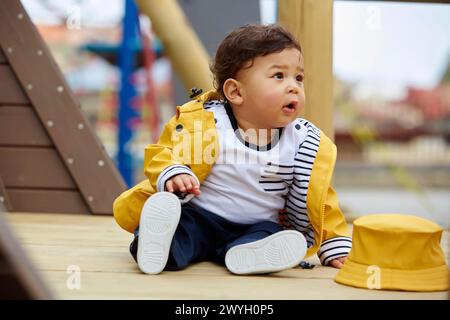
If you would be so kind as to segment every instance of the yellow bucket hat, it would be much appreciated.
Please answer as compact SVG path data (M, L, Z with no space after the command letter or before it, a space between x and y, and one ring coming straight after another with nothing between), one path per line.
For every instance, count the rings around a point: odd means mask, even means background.
M369 289L382 289L416 291L443 291L449 289L449 272L440 243L443 229L434 222L414 216L397 214L376 214L362 217L355 220L353 224L353 245L346 262L337 274L335 281L342 284Z

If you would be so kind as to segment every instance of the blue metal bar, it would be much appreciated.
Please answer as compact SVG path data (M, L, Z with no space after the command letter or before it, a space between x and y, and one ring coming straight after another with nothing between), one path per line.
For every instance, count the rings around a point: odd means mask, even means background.
M133 127L139 117L136 106L133 105L134 101L138 101L136 91L132 82L132 78L135 62L135 56L133 48L137 41L139 41L138 26L138 14L136 6L133 0L125 0L125 13L123 21L123 27L122 40L120 50L119 64L121 73L121 85L119 94L118 131L118 147L117 160L119 170L128 186L130 187L134 184L133 171L133 156L131 152L131 142L133 135L134 128Z

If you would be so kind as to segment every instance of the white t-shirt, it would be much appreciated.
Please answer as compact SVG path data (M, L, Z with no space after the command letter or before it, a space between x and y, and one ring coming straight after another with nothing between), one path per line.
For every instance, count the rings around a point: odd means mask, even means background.
M245 142L237 130L237 124L230 107L216 101L205 104L205 109L214 113L218 132L220 153L211 171L200 187L201 195L190 199L193 203L230 221L239 223L250 224L269 220L278 223L278 212L285 207L286 196L293 181L294 167L294 159L300 145L306 137L307 131L305 126L299 126L297 120L282 128L269 145L264 147L258 147Z

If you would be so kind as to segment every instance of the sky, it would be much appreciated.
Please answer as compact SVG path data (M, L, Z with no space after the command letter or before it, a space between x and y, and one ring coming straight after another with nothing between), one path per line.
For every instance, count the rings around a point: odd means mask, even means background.
M396 95L406 85L426 88L435 86L439 82L450 58L450 4L424 4L373 2L354 3L356 1L336 1L334 6L333 61L335 75L344 80L356 82L363 80L366 85L376 84L386 94Z
M83 25L96 26L115 26L120 22L123 15L124 0L21 0L21 2L34 21L51 25L60 24L59 16L79 16Z
M334 1L333 66L335 76L342 80L357 83L360 94L373 94L373 88L383 95L391 97L402 96L405 86L432 87L437 84L450 58L450 4L433 4L399 3L372 1ZM21 0L35 22L58 23L57 15L50 12L57 12L61 15L79 16L83 25L118 25L123 14L123 0L65 0L53 1ZM262 23L276 22L276 0L260 0Z

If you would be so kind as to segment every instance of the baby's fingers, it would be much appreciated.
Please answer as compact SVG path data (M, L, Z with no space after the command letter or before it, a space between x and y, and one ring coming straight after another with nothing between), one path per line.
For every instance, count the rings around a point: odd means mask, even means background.
M186 192L186 189L182 175L178 175L171 179L173 181L174 185L174 192L178 191L185 192Z
M184 175L180 175L180 176L183 181L183 183L188 192L190 192L192 190L193 186L193 184L191 180L192 177L189 175L188 175L182 174Z
M169 192L173 193L174 191L174 184L172 180L168 180L166 183L166 190Z
M199 185L197 181L193 176L186 174L182 174L175 176L166 182L166 190L173 193L179 191L185 193L183 192L188 192L192 193L197 196L200 195Z
M337 259L333 260L330 263L331 266L335 268L341 269L343 267L343 263Z
M200 187L197 180L193 177L191 175L190 180L191 178L192 188L190 192L194 194L195 196L199 196L201 193L200 189L199 189Z
M347 258L348 257L341 257L337 259L343 264L346 262Z

